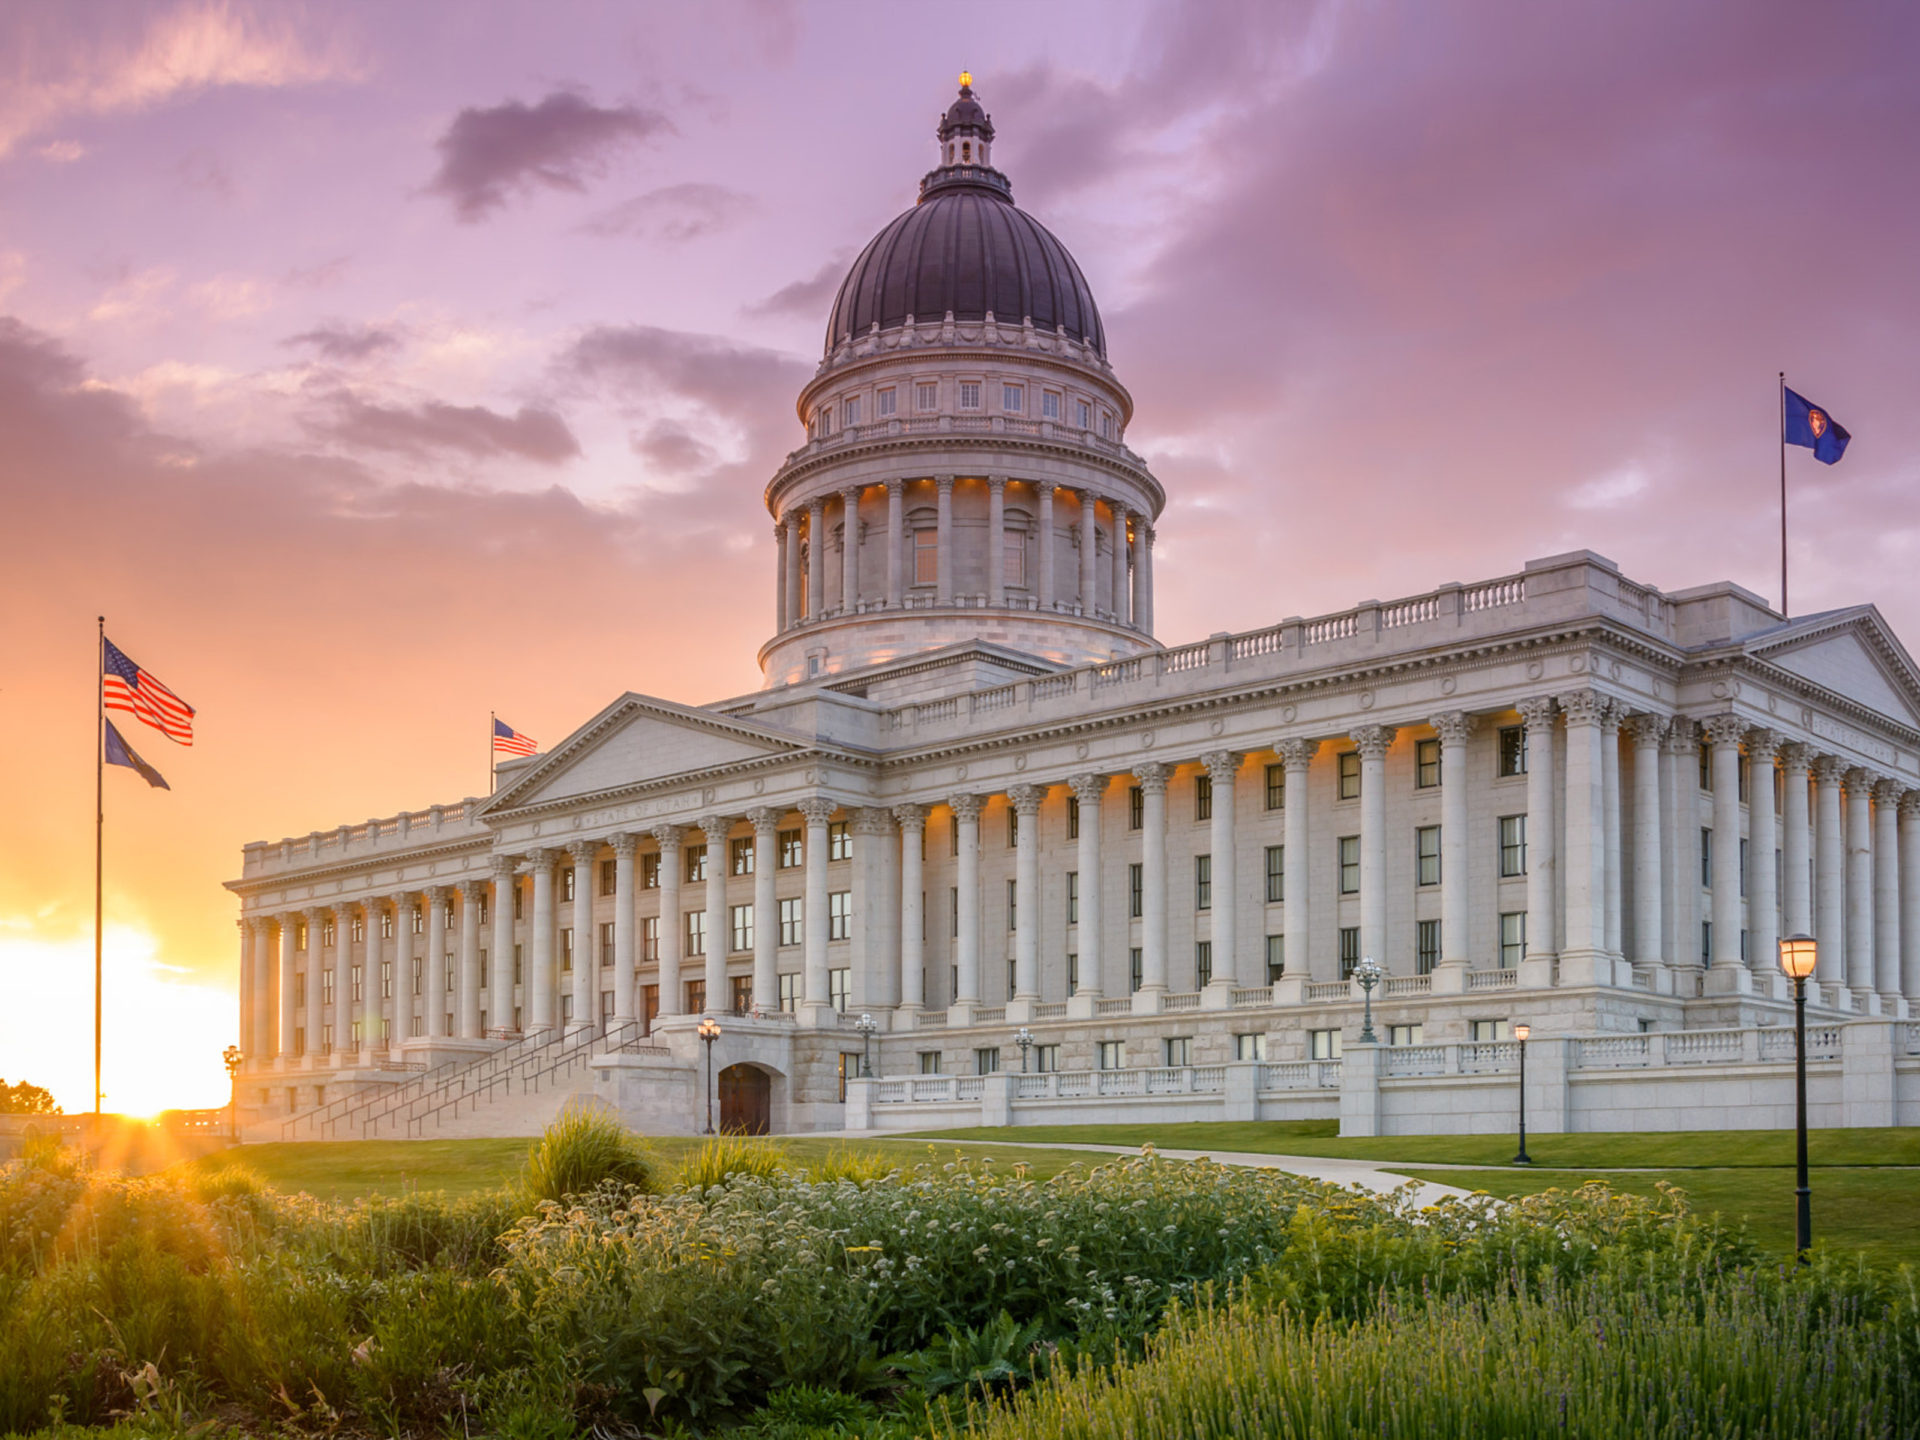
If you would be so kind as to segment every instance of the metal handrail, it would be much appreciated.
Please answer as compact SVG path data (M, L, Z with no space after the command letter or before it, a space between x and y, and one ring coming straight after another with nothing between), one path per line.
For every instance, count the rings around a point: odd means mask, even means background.
M419 1076L400 1085L369 1090L361 1090L288 1118L282 1125L282 1139L293 1140L302 1125L324 1136L347 1124L358 1123L353 1118L356 1112L365 1110L404 1094L416 1095L446 1082L451 1075L475 1071L479 1068L509 1063L512 1056L539 1042L538 1036L523 1039L463 1065L432 1068L422 1067ZM390 1073L382 1065L380 1073Z
M390 1117L413 1139L423 1133L428 1118L437 1119L450 1109L456 1119L462 1105L471 1102L473 1108L491 1100L503 1085L512 1093L533 1093L552 1074L571 1069L598 1050L617 1050L640 1028L639 1021L625 1021L610 1027L601 1035L589 1029L554 1039L520 1055L491 1075L449 1078L449 1083L363 1121L363 1135Z

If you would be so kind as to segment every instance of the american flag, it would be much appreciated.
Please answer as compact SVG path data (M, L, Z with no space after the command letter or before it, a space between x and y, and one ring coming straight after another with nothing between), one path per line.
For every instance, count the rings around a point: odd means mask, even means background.
M493 722L493 750L495 754L504 753L523 756L538 753L538 742L514 729L496 717Z
M191 746L194 708L182 700L151 674L140 667L103 636L104 651L103 672L103 702L106 709L123 711L143 721L178 743Z

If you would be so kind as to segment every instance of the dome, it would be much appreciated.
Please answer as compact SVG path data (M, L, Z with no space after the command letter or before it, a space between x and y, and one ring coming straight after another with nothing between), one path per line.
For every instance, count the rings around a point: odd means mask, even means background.
M837 345L878 327L891 330L913 316L917 324L941 322L950 311L958 322L980 322L990 311L1000 323L1020 324L1030 318L1037 330L1059 330L1105 357L1105 335L1090 288L1072 255L1046 228L1013 204L1006 177L986 164L992 123L965 87L961 98L943 118L940 130L943 146L958 132L976 138L979 163L946 163L923 178L920 202L887 225L865 248L842 283L831 312L825 347L829 355Z

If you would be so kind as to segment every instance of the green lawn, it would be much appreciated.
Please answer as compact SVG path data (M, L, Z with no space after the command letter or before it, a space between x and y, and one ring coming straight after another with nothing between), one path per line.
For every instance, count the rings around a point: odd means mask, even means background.
M1760 1242L1781 1255L1791 1254L1794 1246L1794 1172L1791 1166L1770 1169L1747 1165L1662 1171L1514 1170L1499 1173L1441 1168L1395 1169L1412 1177L1508 1197L1556 1187L1571 1188L1598 1178L1621 1192L1652 1194L1662 1180L1684 1190L1697 1211L1717 1213L1731 1222L1745 1222ZM1826 1165L1810 1173L1815 1241L1847 1255L1860 1251L1876 1262L1920 1264L1920 1172Z
M1132 1148L1148 1142L1165 1149L1285 1154L1447 1165L1507 1165L1516 1150L1516 1138L1511 1134L1340 1138L1335 1121L1173 1123L1169 1124L1029 1126L931 1131L921 1138L943 1140L1016 1141L1039 1144L1108 1144ZM1658 1169L1767 1167L1793 1164L1792 1131L1530 1134L1528 1144L1535 1165L1565 1169L1639 1167ZM1820 1166L1920 1166L1920 1127L1815 1131L1810 1137L1810 1162Z

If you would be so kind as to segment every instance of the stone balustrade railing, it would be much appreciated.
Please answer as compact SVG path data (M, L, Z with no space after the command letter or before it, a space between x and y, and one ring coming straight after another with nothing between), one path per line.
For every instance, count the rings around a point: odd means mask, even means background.
M258 841L247 844L243 851L243 873L248 876L276 867L297 867L379 853L384 850L409 848L439 840L485 837L490 832L476 819L482 801L472 797L464 801L311 833L303 837L288 837L276 842Z

